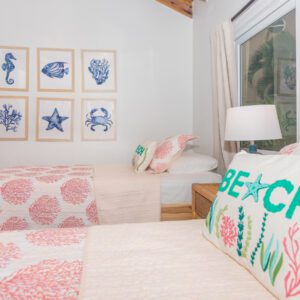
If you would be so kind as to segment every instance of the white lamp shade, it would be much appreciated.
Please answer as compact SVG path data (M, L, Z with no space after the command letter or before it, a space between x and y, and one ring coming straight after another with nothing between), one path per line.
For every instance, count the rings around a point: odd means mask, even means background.
M251 141L268 140L281 139L282 136L277 114L275 105L255 105L251 106L243 106L231 108L227 109L227 114L225 134L225 141Z

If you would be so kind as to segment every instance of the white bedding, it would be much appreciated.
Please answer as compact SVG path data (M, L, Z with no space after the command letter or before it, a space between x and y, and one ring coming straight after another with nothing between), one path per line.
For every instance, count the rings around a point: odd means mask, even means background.
M202 220L193 220L191 221L169 222L134 224L127 224L108 226L100 226L90 227L86 246L81 286L80 299L97 300L116 299L137 300L141 299L204 300L246 300L261 299L268 300L274 298L250 273L202 237L201 226Z
M191 203L192 195L192 183L221 183L221 175L216 173L206 171L208 172L203 172L196 174L173 174L165 173L161 174L161 204L168 204L187 203Z

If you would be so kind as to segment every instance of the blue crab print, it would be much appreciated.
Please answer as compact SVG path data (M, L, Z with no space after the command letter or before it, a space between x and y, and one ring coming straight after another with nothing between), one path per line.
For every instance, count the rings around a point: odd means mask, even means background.
M44 66L42 70L42 73L51 78L56 78L60 79L69 74L69 68L68 68L64 66L68 64L65 62L53 62Z
M105 58L101 60L92 59L90 62L90 66L88 68L89 72L91 73L93 78L96 82L97 85L101 85L106 82L107 78L108 80L110 69L109 71L110 66L108 60L106 60Z
M90 113L86 114L86 118L85 125L91 129L91 131L95 131L95 127L98 126L102 126L104 127L103 131L106 132L111 128L113 123L111 120L111 115L106 109L102 107L103 108L97 109L99 108L95 108L90 111ZM97 111L98 113L100 110L103 114L102 116L100 115L96 115Z
M14 71L15 67L13 60L18 60L14 57L13 53L10 52L5 54L5 63L2 64L2 70L6 72L6 75L5 80L8 85L13 85L15 81L11 78L8 77L10 77L10 73Z
M11 131L16 132L22 118L22 114L15 109L14 109L12 105L8 104L5 104L1 107L4 109L0 109L0 125L3 125L5 128L6 132Z

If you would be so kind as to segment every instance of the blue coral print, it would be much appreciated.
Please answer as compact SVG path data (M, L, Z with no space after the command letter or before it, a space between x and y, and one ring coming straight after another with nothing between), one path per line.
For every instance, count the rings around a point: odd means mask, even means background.
M105 108L101 107L102 108L95 108L91 110L87 115L86 113L86 119L85 124L91 131L95 131L95 127L98 126L104 126L103 131L106 132L112 127L113 122L111 119L111 114ZM99 112L102 114L101 116L99 113Z
M55 108L51 116L43 116L42 118L43 120L48 122L48 125L46 129L48 132L48 130L52 130L55 128L61 132L64 132L64 130L62 126L62 123L68 119L70 118L65 116L60 116L57 108Z
M66 67L67 63L58 61L59 62L53 62L49 63L42 68L41 72L50 78L56 78L60 79L69 74L69 69L70 68Z
M3 125L5 128L6 132L10 131L17 132L17 130L20 124L20 122L22 119L22 114L15 109L14 109L12 105L8 104L4 104L0 110L0 125Z
M101 85L104 83L105 83L109 76L110 68L109 61L104 58L101 60L92 59L90 62L90 67L89 65L88 69L91 74L97 85Z
M10 73L14 71L15 67L13 60L17 60L13 54L13 53L10 52L5 54L5 63L2 64L2 70L6 72L6 75L5 80L8 85L13 85L15 81L13 80L15 79L10 78Z

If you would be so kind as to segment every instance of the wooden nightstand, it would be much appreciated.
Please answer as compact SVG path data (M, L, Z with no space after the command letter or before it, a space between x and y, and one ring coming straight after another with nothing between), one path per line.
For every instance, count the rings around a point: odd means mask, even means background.
M193 218L206 218L212 203L215 198L219 188L220 184L193 184L192 187L192 214Z

